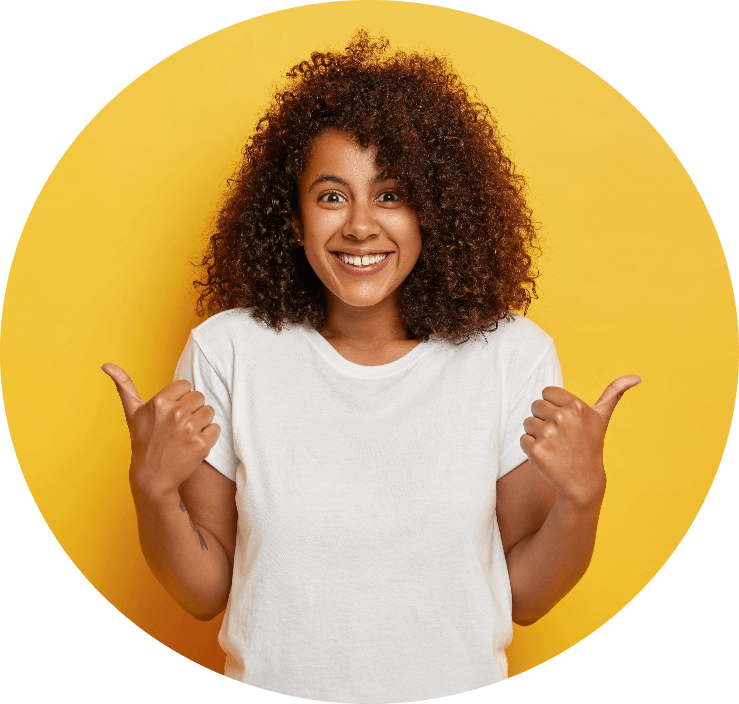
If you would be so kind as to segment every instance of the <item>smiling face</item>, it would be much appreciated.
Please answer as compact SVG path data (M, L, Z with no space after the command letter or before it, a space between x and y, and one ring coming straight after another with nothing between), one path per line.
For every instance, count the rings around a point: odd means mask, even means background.
M351 307L364 308L391 301L397 306L401 284L414 267L421 251L421 234L416 211L399 195L397 180L387 177L375 163L375 148L363 148L346 132L331 128L314 139L306 165L298 183L300 212L294 216L294 228L311 266L321 281L330 305L332 296Z

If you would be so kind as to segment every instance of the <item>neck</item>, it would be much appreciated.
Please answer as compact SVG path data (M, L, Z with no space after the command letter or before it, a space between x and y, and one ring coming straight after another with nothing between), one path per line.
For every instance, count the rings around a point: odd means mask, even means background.
M379 303L371 306L363 307L350 306L324 288L324 295L327 305L327 322L318 332L327 340L344 342L359 348L370 349L384 346L391 343L413 339L403 323L398 304L400 295L398 291Z

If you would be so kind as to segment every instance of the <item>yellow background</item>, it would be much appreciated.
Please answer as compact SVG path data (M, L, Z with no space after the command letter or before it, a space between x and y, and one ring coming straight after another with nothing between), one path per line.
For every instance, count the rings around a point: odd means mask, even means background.
M508 654L513 675L557 654L596 629L634 597L669 557L695 517L717 469L729 429L736 385L737 321L729 275L717 235L697 191L669 147L629 103L594 74L564 54L523 33L476 16L433 6L362 1L303 7L250 20L196 42L149 70L106 106L77 138L48 180L27 222L11 269L3 314L0 353L7 418L21 467L42 514L71 559L106 598L148 633L195 661L221 672L224 658L215 640L221 619L202 625L181 610L152 577L140 553L127 479L129 447L123 415L112 383L98 368L109 360L126 368L145 399L169 382L189 329L197 324L191 282L198 274L187 264L201 249L225 183L274 85L288 68L317 49L342 46L358 26L386 32L400 47L445 52L497 115L515 161L530 181L530 202L542 224L546 253L541 262L540 298L529 315L556 339L568 390L593 403L612 378L636 371L646 380L621 400L607 433L606 464L609 480L593 563L582 581L546 618L526 629L517 628Z

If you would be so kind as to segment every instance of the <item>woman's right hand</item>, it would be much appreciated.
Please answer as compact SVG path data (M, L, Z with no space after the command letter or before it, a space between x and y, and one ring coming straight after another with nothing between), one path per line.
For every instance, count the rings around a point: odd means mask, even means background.
M177 491L180 485L193 474L207 456L219 437L220 427L212 422L214 415L213 408L204 404L205 399L202 393L192 390L190 381L178 380L165 387L146 403L141 399L132 381L126 372L115 364L107 363L101 368L114 381L122 403L131 439L132 456L130 472L131 485L151 497L160 497Z

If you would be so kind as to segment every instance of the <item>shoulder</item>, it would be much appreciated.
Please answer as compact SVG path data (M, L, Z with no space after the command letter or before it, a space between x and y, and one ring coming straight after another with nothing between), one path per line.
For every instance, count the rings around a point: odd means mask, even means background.
M502 369L504 376L511 380L528 376L547 359L557 357L552 337L533 321L519 314L514 314L511 320L502 320L495 331L485 334L487 344L482 339L480 347L485 355L494 357L498 367Z
M528 351L534 354L541 352L542 356L553 344L553 338L533 321L519 314L513 314L512 320L501 320L496 331L486 334L488 341L519 352L524 352Z
M553 340L542 328L531 320L519 314L514 313L510 319L504 319L500 320L496 329L480 334L476 334L466 341L458 344L435 338L439 348L449 355L465 357L506 359L512 357L537 357L542 358L553 345Z
M240 341L253 339L276 333L265 324L253 317L250 310L242 308L236 308L219 313L210 317L191 331L192 339L204 350L216 350L224 348L231 348Z
M531 320L519 314L513 314L511 318L501 320L495 330L475 335L465 342L456 345L439 339L439 348L448 362L460 366L468 366L477 373L486 373L491 370L507 379L528 375L548 357L556 356L553 340L541 327Z

